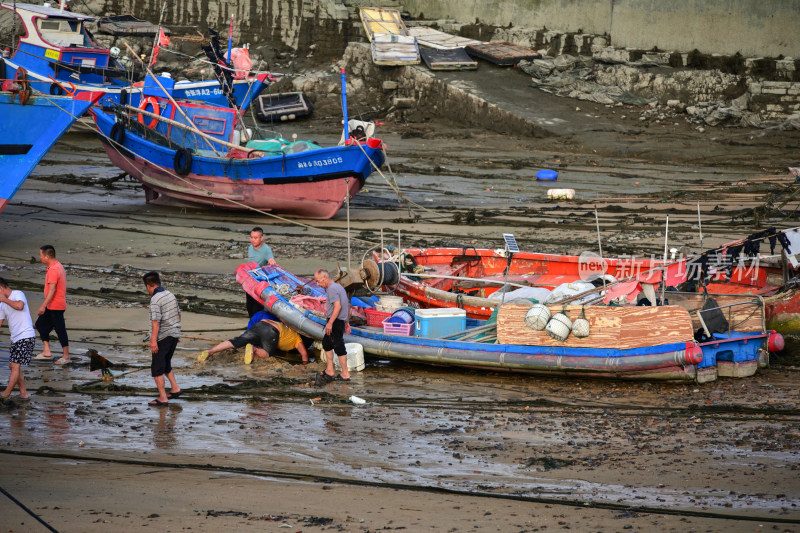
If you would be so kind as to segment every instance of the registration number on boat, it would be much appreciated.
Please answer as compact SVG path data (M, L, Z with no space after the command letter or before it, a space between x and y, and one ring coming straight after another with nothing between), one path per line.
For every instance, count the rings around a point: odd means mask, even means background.
M334 165L343 163L343 157L334 157L326 159L309 161L305 162L298 162L298 168L304 168L321 167Z
M185 91L186 95L191 97L194 96L204 96L217 95L222 94L221 89L211 89L205 88L203 89L188 89Z

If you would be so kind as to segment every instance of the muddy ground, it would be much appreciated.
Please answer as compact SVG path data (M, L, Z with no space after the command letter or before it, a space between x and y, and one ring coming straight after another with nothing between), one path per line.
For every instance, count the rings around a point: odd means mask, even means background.
M344 210L333 221L288 221L265 215L144 204L142 190L108 163L98 141L88 134L66 135L0 216L0 275L27 293L32 309L40 304L44 268L35 261L40 244L53 243L67 268L69 287L67 320L76 361L62 369L38 362L26 370L33 399L0 408L0 487L9 498L0 498L0 525L16 531L78 531L137 530L146 526L164 530L365 531L387 530L598 531L800 531L800 413L795 359L779 353L755 378L705 383L585 381L434 368L374 360L349 383L314 389L309 382L322 363L301 367L297 355L242 365L241 354L228 353L196 364L198 351L239 333L246 322L243 298L232 272L246 255L247 233L254 224L264 226L279 262L300 275L349 263ZM501 248L503 232L513 232L523 249L570 253L598 249L593 209L597 206L604 254L662 254L667 214L670 247L700 248L696 204L700 202L704 248L736 239L766 225L799 226L795 189L785 167L794 163L799 132L706 129L679 122L645 123L616 109L542 96L542 119L569 125L550 138L520 138L434 121L387 121L378 132L387 143L389 161L404 198L402 205L383 177L374 175L350 206L351 262L356 265L383 228L386 241L407 246L464 245ZM165 409L148 408L154 389L148 370L146 296L139 277L148 269L162 270L165 285L180 297L185 328L175 366L184 395ZM328 144L339 138L334 120L284 125L282 132ZM90 348L118 364L114 383L104 383L87 368ZM552 187L576 189L576 202L548 202L545 191ZM558 183L535 182L537 169L558 169ZM0 330L0 359L7 360L8 336ZM368 401L361 407L347 401L352 394Z

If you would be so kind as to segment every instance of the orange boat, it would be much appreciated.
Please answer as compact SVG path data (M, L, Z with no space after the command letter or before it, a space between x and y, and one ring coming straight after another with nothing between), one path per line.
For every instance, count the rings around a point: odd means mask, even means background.
M687 289L696 267L696 258L682 258L665 262L661 259L637 257L625 258L601 258L595 254L587 253L577 256L524 252L510 253L503 249L494 250L467 248L404 249L400 259L401 272L398 280L384 288L402 297L411 305L422 308L458 307L466 310L468 318L488 319L499 302L515 298L510 290L501 298L494 294L506 284L506 289L533 287L552 290L564 284L575 284L576 293L589 293L588 281L598 288L593 293L594 303L608 303L617 298L627 298L628 303L635 302L641 292L652 299L657 296L663 278L668 287ZM704 274L708 293L737 294L754 294L764 297L767 327L783 333L800 334L800 289L789 279L798 273L783 256L758 256L739 261L731 268L710 267ZM376 254L375 261L388 258L385 252L383 258ZM609 284L607 290L602 285Z

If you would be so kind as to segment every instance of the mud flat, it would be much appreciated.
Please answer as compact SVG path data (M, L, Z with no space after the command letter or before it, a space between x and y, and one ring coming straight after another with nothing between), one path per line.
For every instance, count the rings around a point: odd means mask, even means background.
M0 216L0 275L27 293L32 309L40 304L44 268L33 260L41 243L53 243L67 269L69 284L67 321L76 362L62 369L38 363L26 370L32 401L0 408L0 486L12 498L0 497L0 523L16 531L46 530L23 506L57 531L102 531L156 527L164 530L369 531L389 529L452 531L639 530L715 531L800 530L800 418L796 363L781 354L752 380L719 380L710 384L582 381L431 368L375 360L350 383L316 389L308 385L320 363L304 368L292 357L242 365L241 354L222 354L200 366L195 359L200 349L237 334L245 325L244 298L232 274L246 254L246 234L253 225L264 226L280 264L302 275L348 263L345 213L327 222L289 221L262 215L144 204L141 190L107 162L96 139L71 133L61 142ZM433 122L389 123L380 130L404 199L401 203L381 176L373 176L351 205L351 260L355 265L384 228L385 241L410 246L463 245L500 248L502 232L514 232L522 248L571 253L597 249L593 209L598 208L605 254L662 254L666 215L670 218L670 246L698 248L697 202L703 214L704 248L754 232L755 222L785 227L797 225L797 202L776 207L793 190L781 135L765 140L758 132L718 131L719 143L691 129L643 128L633 138L608 109L583 107L613 126L542 139L516 137ZM162 270L164 282L181 300L184 330L175 368L185 395L162 410L145 406L154 395L146 344L147 313L141 273ZM334 121L284 126L283 136L309 137L324 144L339 138ZM104 384L88 369L87 349L95 349L130 373ZM553 186L576 189L577 202L547 202L546 189ZM559 170L558 185L535 182L535 172L543 167ZM0 335L0 360L8 358L6 329ZM363 407L346 402L352 394L368 400ZM8 378L8 369L0 366L0 382Z

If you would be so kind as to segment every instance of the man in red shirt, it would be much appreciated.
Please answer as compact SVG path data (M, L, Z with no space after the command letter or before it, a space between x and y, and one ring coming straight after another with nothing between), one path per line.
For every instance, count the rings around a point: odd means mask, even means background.
M64 267L56 258L55 248L51 245L45 245L40 248L40 261L47 267L46 274L44 292L45 299L38 311L39 317L34 326L39 333L44 345L43 352L34 358L38 360L52 360L50 345L50 332L54 330L63 349L63 357L55 361L56 365L70 362L69 351L69 343L65 323L64 315L66 308L66 275Z

